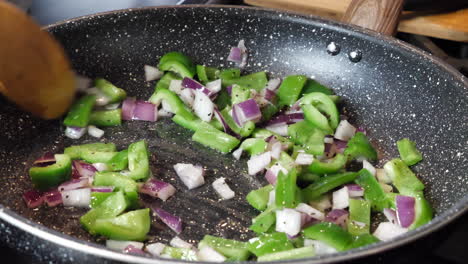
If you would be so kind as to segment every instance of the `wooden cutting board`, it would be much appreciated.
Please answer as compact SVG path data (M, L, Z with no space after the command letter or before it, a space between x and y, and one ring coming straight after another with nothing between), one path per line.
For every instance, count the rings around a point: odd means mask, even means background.
M434 15L419 15L413 12L404 12L400 20L398 30L403 32L463 42L468 42L468 9L463 9L453 12ZM251 5L273 8L288 10L308 14L312 14L336 20L340 20L345 11L352 0L245 0L244 2Z

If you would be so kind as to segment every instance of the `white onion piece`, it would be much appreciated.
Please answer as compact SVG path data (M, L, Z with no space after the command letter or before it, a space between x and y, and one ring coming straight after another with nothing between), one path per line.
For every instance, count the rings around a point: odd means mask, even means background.
M181 92L183 88L182 85L182 80L173 80L170 82L169 89L171 91L172 91L178 95L180 95Z
M221 197L221 198L225 200L233 198L235 196L235 192L229 187L225 181L225 178L222 177L217 179L212 183L212 185L215 190Z
M126 241L110 240L106 240L106 247L113 250L119 251L123 251L127 246L131 245L141 250L143 248L144 244L145 243L134 241Z
M370 163L366 160L363 160L362 163L363 165L363 169L367 169L373 176L376 176L376 168Z
M120 102L116 103L110 104L104 106L104 109L109 110L114 110L118 108L119 108L120 104Z
M347 187L346 186L334 192L333 193L333 205L332 209L344 209L348 207L349 205L349 195Z
M193 104L193 108L196 115L203 121L207 122L211 121L212 117L213 117L214 105L210 98L204 93L198 90L194 90L195 94L195 99Z
M373 234L376 237L380 240L385 241L391 240L392 239L408 231L406 228L403 228L395 224L393 224L389 222L384 222L379 224L379 225Z
M328 195L324 195L323 197L318 200L314 201L310 201L310 205L315 208L323 212L324 211L329 209L333 206L332 205L330 201L330 197Z
M180 95L179 95L182 101L187 105L191 107L193 107L194 102L195 98L194 90L193 90L189 88L185 88L181 90Z
M294 236L298 234L299 233L301 229L301 225L302 221L301 213L293 209L288 208L284 208L284 209L276 211L276 225L275 230L278 232L283 232L290 236Z
M162 100L161 105L162 105L162 109L167 112L172 113L174 113L174 111L171 107L169 103L165 100Z
M247 163L248 167L248 174L250 175L254 175L260 172L268 166L268 165L271 161L271 152L267 151L267 152L257 155L253 156L249 159Z
M387 175L387 174L384 169L376 169L376 177L378 181L383 183L388 184L392 182L392 180Z
M179 177L182 181L187 187L189 189L193 189L198 187L204 184L204 169L200 166L195 166L192 164L176 163L178 164L174 165L174 169Z
M241 148L236 149L235 152L234 150L232 154L235 159L238 160L239 160L243 152L243 149Z
M86 132L86 128L76 127L66 127L65 132L65 136L72 139L78 139L82 137Z
M91 94L96 95L96 99L95 104L97 106L104 106L108 104L109 104L110 100L101 90L95 87L93 87L86 90L87 95L88 94Z
M100 129L93 125L89 125L87 130L89 135L97 138L101 138L104 134L104 131Z
M393 192L393 188L392 186L382 182L379 182L380 185L384 191L384 192L389 193Z
M180 248L186 248L190 249L194 246L193 245L181 239L180 237L176 236L173 238L172 238L169 244L173 247Z
M63 204L64 206L77 207L89 207L91 198L91 189L89 188L85 188L81 189L69 190L61 192L62 196Z
M98 171L104 171L108 170L108 167L106 163L94 163L92 164L96 169Z
M199 261L216 262L223 262L227 259L224 256L212 248L208 246L203 246L197 253L197 257Z
M278 141L278 142L273 143L271 147L271 154L272 158L277 159L279 159L281 154L281 152L283 149L282 143Z
M333 144L334 143L334 139L331 137L326 136L324 139L324 143Z
M269 192L269 199L267 204L270 205L275 204L276 198L276 192L273 188L273 190Z
M169 117L173 116L173 113L167 111L162 108L160 109L159 110L157 115L161 117Z
M323 255L332 254L338 252L336 249L321 241L317 240L305 239L304 242L304 246L313 246L315 250L315 254L318 255Z
M309 165L313 162L314 158L313 155L304 153L299 153L296 158L295 163L299 165Z
M77 74L75 74L75 82L76 90L82 92L86 91L89 87L91 87L92 80L90 78Z
M349 197L355 198L353 197L362 197L364 194L364 190L360 185L354 184L347 184L346 186L348 189L348 191Z
M160 256L162 252L166 246L167 245L165 245L161 243L157 242L157 243L148 244L145 246L145 250L153 256Z
M217 79L219 80L216 80L206 83L205 88L206 88L212 92L213 94L217 93L221 90L222 86L222 82L221 79Z
M144 65L145 79L147 82L159 79L163 76L164 72L161 71L155 67L148 65Z
M323 221L325 218L325 214L317 209L314 208L304 203L300 203L295 209L295 210L306 214L310 216L315 219Z
M288 125L286 124L279 124L281 125L276 125L266 126L265 129L266 129L277 134L281 136L288 136Z
M266 89L270 90L271 91L276 91L279 87L281 83L281 79L279 78L273 78L275 79L270 79L267 84Z
M389 222L393 224L397 224L398 222L397 214L395 210L388 208L384 208L383 211L383 213Z
M334 137L340 140L347 141L353 137L356 132L356 128L350 124L347 120L341 120L335 132Z

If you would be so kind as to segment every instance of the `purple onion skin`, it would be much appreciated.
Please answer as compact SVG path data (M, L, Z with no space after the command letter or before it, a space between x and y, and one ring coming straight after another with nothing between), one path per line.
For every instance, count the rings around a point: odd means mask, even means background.
M23 198L29 208L34 208L38 207L42 205L44 201L44 194L41 192L33 189L28 191L23 194Z
M160 208L154 207L152 207L153 212L170 228L178 234L182 232L182 221L179 217L175 216L164 210Z
M56 161L53 153L51 152L45 152L43 156L39 158L35 161L33 162L34 166L39 167L45 167L54 164Z
M398 195L396 197L397 217L398 221L402 227L407 228L414 222L415 216L415 199L416 198L408 196Z

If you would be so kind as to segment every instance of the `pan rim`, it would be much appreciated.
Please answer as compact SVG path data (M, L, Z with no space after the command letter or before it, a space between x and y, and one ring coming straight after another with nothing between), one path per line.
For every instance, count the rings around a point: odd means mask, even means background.
M468 79L451 66L429 53L400 40L359 27L325 19L316 16L299 14L294 12L282 11L274 9L242 6L216 5L186 5L184 6L162 6L124 9L87 15L67 20L61 21L42 28L45 30L50 30L68 23L90 19L94 17L137 11L170 8L214 8L247 9L270 12L281 14L285 14L293 17L305 19L319 23L323 23L336 30L340 30L351 31L365 38L384 41L391 46L402 49L407 52L418 55L442 68L451 75L454 79L462 82L466 91L468 84ZM1 219L26 232L58 245L82 252L86 254L92 254L97 256L114 260L141 263L154 263L155 259L134 256L112 251L98 244L85 241L76 238L51 229L30 220L16 213L0 204L0 219ZM463 198L428 224L410 232L395 240L376 243L370 246L334 254L306 259L285 261L285 263L298 263L306 261L309 263L333 263L346 260L361 258L383 252L393 248L399 247L427 235L433 231L437 230L449 223L464 213L468 211L468 195ZM163 260L172 263L188 263L190 262L167 259ZM244 263L253 263L251 262L241 262Z

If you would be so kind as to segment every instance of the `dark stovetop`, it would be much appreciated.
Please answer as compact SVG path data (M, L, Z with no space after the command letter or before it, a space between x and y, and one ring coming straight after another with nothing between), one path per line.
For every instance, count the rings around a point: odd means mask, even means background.
M386 264L413 264L418 263L433 264L460 264L468 263L468 252L466 244L466 239L468 236L468 213L465 214L454 221L447 226L425 237L404 246L373 256L348 262L346 264L369 264L373 263ZM85 0L79 1L80 5L74 0L63 0L59 3L54 0L43 0L39 1L34 1L30 13L42 24L52 23L60 20L77 16L101 11L110 10L109 5L111 2L114 7L113 9L151 5L190 3L221 2L210 0L133 0L103 0L99 1L89 0ZM0 255L14 263L39 263L37 259L27 255L21 255L13 249L0 244ZM223 1L226 2L239 2L237 1ZM69 7L73 4L73 8Z

